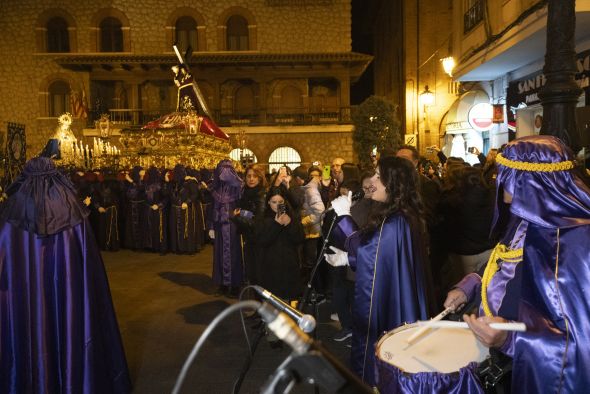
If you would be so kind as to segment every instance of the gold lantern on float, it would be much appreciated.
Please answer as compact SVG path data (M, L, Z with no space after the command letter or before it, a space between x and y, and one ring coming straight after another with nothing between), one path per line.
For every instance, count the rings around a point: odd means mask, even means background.
M125 154L131 163L136 162L141 155L143 164L151 165L156 164L156 157L169 168L177 164L192 165L199 169L204 166L212 168L221 160L227 159L230 151L229 136L220 129L212 119L204 98L189 69L176 47L174 47L180 62L171 68L174 73L174 81L178 89L177 104L176 111L163 116L146 124L140 129L133 129L123 130L123 139L126 147ZM194 166L202 159L202 166Z

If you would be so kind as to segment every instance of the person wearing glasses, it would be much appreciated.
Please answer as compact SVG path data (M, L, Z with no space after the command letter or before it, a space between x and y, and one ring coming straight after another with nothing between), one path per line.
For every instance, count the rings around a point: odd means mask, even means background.
M433 299L429 293L431 282L427 261L427 250L424 235L426 230L423 218L423 207L418 190L418 174L411 162L403 158L388 156L380 159L371 181L374 188L371 198L375 201L366 224L361 229L351 216L351 194L339 197L332 202L332 207L339 218L334 230L334 254L327 256L335 266L341 265L336 260L349 264L356 273L353 313L351 364L353 370L366 384L377 386L376 365L374 346L380 335L401 325L428 318Z

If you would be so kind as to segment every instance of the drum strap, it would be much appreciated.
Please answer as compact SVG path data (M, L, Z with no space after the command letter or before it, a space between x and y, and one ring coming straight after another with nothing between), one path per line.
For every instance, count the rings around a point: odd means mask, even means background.
M508 249L504 244L498 243L491 254L485 269L482 279L481 296L483 309L486 316L494 316L488 304L487 289L493 277L499 269L498 260L502 260L505 263L511 263L515 264L522 261L523 253L523 248L516 249L512 250Z
M477 370L480 381L484 388L486 393L491 393L502 394L509 392L511 372L512 370L512 359L505 355L495 349L491 348L490 351L490 357L485 360L479 365Z

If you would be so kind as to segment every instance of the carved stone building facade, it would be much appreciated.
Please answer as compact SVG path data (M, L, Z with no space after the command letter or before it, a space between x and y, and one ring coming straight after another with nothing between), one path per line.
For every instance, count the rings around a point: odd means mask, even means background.
M441 59L451 54L453 29L452 24L452 0L369 0L367 6L368 12L365 24L370 27L372 32L375 60L373 65L374 73L375 94L390 99L399 109L398 114L405 134L414 137L406 140L416 145L422 155L435 158L426 148L431 145L444 145L443 137L445 132L441 125L450 104L455 100L458 87L442 69ZM433 101L426 106L421 97L427 88L433 95Z
M327 161L338 155L353 162L350 113L350 86L365 70L372 57L351 51L351 0L274 0L118 1L63 0L58 3L47 0L2 1L0 16L0 78L2 89L0 97L0 132L8 121L26 124L28 156L38 153L57 125L57 116L67 111L74 115L75 121L72 127L77 136L91 135L94 122L102 113L108 113L113 124L118 129L137 127L175 108L176 89L170 67L177 62L172 46L176 41L183 52L190 46L194 52L188 63L207 101L215 120L229 135L237 148L239 131L245 131L245 147L253 151L260 162L266 163L275 147L288 146L298 151L302 162Z

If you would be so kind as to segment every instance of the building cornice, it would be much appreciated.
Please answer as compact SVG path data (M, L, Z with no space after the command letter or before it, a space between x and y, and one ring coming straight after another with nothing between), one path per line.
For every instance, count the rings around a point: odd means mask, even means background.
M189 62L189 66L201 68L254 66L259 67L295 66L299 67L304 66L311 68L318 65L324 65L330 67L336 66L347 68L353 71L352 75L357 76L361 75L372 60L374 56L353 52L298 53L264 53L249 51L242 52L194 52ZM75 54L61 55L55 58L55 62L64 68L75 71L91 71L97 67L129 70L139 68L147 71L153 68L168 69L179 62L174 54L162 54L158 55L148 54L116 53L93 53L89 54Z

